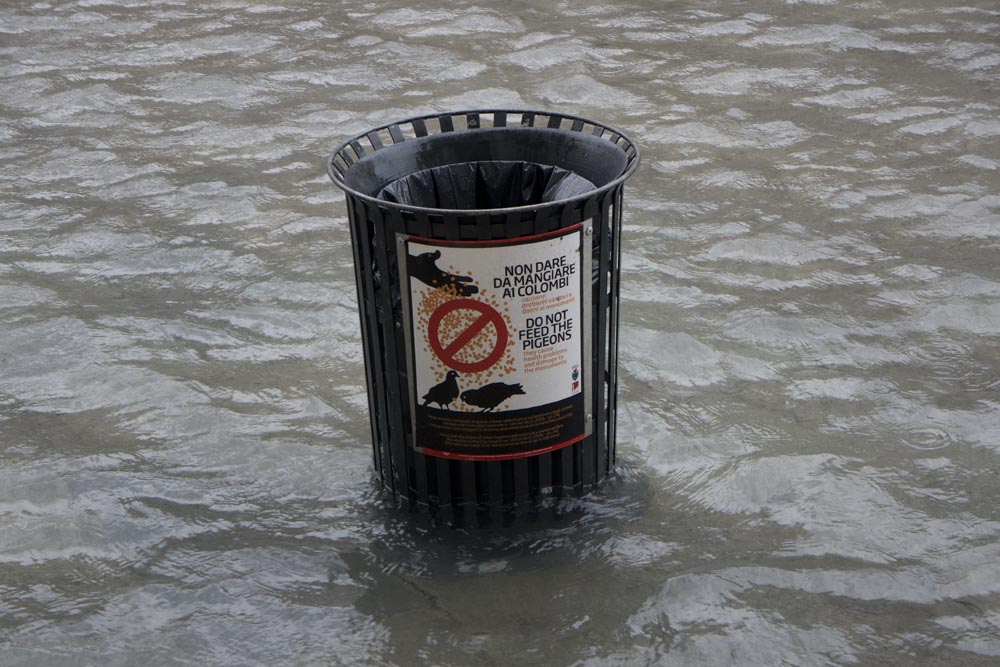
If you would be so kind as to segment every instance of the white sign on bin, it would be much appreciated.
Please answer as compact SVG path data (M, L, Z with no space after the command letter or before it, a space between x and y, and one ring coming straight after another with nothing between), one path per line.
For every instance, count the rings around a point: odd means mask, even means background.
M555 232L498 241L444 241L401 235L403 289L414 448L426 454L459 459L492 460L534 455L571 445L588 435L589 423L586 417L586 341L589 270L584 271L585 224L581 223Z

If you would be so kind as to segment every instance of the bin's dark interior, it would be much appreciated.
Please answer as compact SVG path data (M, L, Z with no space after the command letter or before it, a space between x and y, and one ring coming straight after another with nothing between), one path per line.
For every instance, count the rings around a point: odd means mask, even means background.
M350 167L343 179L349 187L374 197L419 207L468 210L524 206L574 197L605 185L621 175L628 162L623 149L605 139L587 134L544 128L515 127L460 131L407 140L370 153Z
M525 162L501 161L469 162L426 169L403 177L387 185L377 196L383 200L427 208L448 209L490 209L537 204L571 198L595 190L594 184L579 175L558 167Z

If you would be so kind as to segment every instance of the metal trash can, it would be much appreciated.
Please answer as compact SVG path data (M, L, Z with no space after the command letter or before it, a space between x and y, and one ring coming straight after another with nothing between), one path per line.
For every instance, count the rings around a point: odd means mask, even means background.
M618 344L620 239L623 184L639 165L638 149L623 132L578 116L539 111L476 110L415 117L379 127L345 141L328 161L329 176L346 194L358 294L376 472L395 498L412 507L508 509L525 502L583 492L603 481L614 467Z

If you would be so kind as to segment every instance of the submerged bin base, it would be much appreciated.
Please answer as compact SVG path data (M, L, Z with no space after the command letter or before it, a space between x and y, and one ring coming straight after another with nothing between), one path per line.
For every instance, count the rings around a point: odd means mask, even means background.
M416 507L497 508L588 490L601 482L614 466L621 211L623 183L639 164L634 144L618 130L582 118L535 111L467 111L409 119L374 129L345 142L328 162L331 178L346 192L358 291L376 472L395 497Z

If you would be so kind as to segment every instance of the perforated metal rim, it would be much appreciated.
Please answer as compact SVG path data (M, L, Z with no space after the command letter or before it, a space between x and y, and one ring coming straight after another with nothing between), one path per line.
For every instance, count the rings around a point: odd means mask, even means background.
M386 209L438 215L459 215L525 213L551 207L562 206L600 195L617 187L635 172L639 164L639 154L635 143L623 132L614 127L575 115L536 110L508 109L484 110L480 109L428 114L391 122L361 133L341 143L326 163L327 172L335 185L353 197ZM464 130L476 130L509 127L512 117L517 117L517 127L540 127L568 132L585 132L608 141L623 151L626 157L626 166L616 178L604 185L574 197L524 206L486 209L449 209L422 207L382 200L352 188L345 183L344 176L355 162L387 146L422 137ZM432 132L428 126L428 120L437 120L438 132ZM492 124L484 126L483 119L489 119Z

